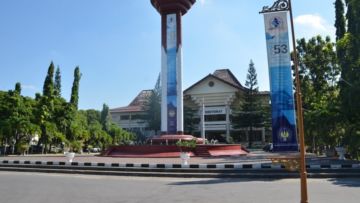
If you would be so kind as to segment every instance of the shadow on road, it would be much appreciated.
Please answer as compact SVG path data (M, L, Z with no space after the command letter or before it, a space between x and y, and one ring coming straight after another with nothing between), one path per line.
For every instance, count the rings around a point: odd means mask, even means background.
M335 185L343 186L348 187L360 187L360 179L339 179L336 178L328 180Z
M256 181L267 182L277 181L277 179L250 179L232 178L218 178L216 179L197 180L195 181L188 180L190 181L184 181L167 184L170 185L175 185L179 186L184 185L197 185L216 184L228 183L239 182L252 182Z

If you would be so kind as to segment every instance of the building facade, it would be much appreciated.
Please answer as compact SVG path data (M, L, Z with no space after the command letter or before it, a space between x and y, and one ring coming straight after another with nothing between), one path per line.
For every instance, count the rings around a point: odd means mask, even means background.
M135 133L135 134L147 137L148 136L154 135L154 131L148 128L148 126L145 120L144 121L145 112L143 107L148 97L152 94L152 90L142 90L133 100L128 106L111 109L110 110L110 114L113 122L117 124L120 127L127 131Z
M237 143L245 143L249 140L248 128L239 129L234 126L232 122L232 118L234 111L243 98L246 90L232 73L229 69L220 69L206 76L188 88L183 92L184 112L184 127L185 133L191 134L198 137L204 137L208 140L217 140L218 142ZM141 115L144 115L143 105L147 95L151 94L151 90L147 90L142 92L128 105L130 106L111 109L110 112L114 121L123 128L132 131L140 132L147 136L155 134L148 129L145 121L141 119ZM253 138L254 143L264 144L268 140L272 133L263 127L254 129ZM257 93L261 100L263 105L269 105L270 97L268 91L262 91Z

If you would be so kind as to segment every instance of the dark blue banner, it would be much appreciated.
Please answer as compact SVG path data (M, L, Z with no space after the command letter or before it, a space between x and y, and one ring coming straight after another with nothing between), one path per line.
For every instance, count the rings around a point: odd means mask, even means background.
M296 130L295 106L294 104L293 87L290 58L287 18L287 12L278 12L274 13L264 13L266 35L267 51L269 68L271 97L272 117L272 127L274 151L298 151L297 135Z

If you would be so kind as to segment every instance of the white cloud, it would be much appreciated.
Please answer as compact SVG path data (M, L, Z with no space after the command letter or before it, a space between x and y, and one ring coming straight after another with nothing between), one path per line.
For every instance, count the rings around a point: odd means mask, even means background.
M306 26L312 29L319 30L323 31L326 30L325 25L326 21L320 16L319 15L305 14L307 15L303 15L296 17L294 21L299 25Z
M333 39L334 39L335 33L335 29L333 25L328 22L318 14L307 14L298 16L294 19L295 25L295 29L297 37L298 38L303 38L301 37L307 38L307 39L317 35L328 36L329 36Z
M201 0L199 1L201 5L204 5L206 2L206 0Z
M37 91L38 89L36 86L32 85L21 85L22 88L25 89Z

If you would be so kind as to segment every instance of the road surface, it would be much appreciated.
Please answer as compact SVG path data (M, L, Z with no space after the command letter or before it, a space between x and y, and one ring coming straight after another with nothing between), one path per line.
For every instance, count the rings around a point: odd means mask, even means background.
M298 203L300 195L300 185L298 179L273 180L217 179L195 179L161 178L129 177L85 175L61 174L28 173L22 172L0 172L0 202L7 203L118 203L126 202L153 203L165 202L167 203L176 202L192 202L223 203L227 202L246 203ZM358 203L360 198L360 179L308 179L309 202L318 203Z

